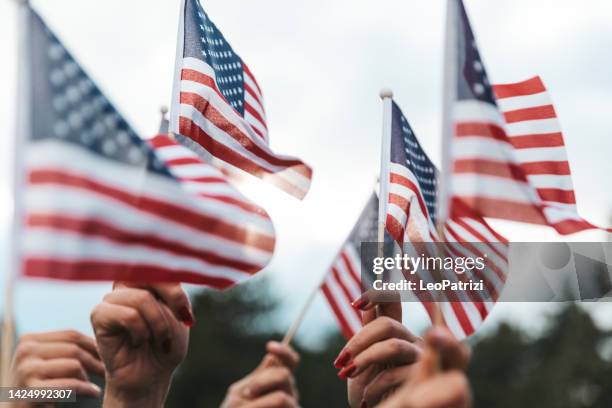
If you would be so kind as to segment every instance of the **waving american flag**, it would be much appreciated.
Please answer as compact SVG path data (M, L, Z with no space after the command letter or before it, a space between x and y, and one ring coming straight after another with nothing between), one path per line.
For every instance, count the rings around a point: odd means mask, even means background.
M450 159L452 175L447 181L450 186L450 208L455 210L468 207L483 216L550 226L562 235L597 228L578 215L569 163L559 122L550 97L541 79L537 77L520 83L496 86L492 86L487 75L466 10L461 0L453 0L449 2L456 41L451 45L455 59L448 65L455 68L451 74L455 79L450 106L452 129L445 143L451 146Z
M271 220L263 210L250 203L229 185L217 169L201 161L193 152L162 134L148 143L138 136L46 25L36 12L24 4L23 14L25 31L23 48L28 59L22 65L25 75L21 90L23 121L18 152L24 163L15 171L24 177L18 185L20 259L25 276L78 280L183 281L222 289L248 278L263 268L271 258L275 243L275 236Z
M391 103L390 130L389 174L382 176L386 178L388 197L384 204L386 208L386 228L390 236L410 255L418 257L422 250L443 249L444 255L457 258L468 257L485 257L487 261L484 270L460 275L453 272L443 272L445 277L458 281L483 280L485 297L472 293L464 296L450 292L442 294L443 298L432 296L421 298L424 306L433 320L435 310L429 299L437 300L445 323L457 337L463 338L474 333L487 317L499 296L505 284L508 268L508 242L492 229L483 218L473 215L468 215L467 211L462 211L462 216L449 219L438 230L436 221L438 188L438 170L422 148L413 130L397 104L392 101L384 101ZM420 270L418 279L428 282L432 282L438 279L431 271ZM440 243L435 247L418 245L427 242Z
M308 166L298 159L273 153L269 145L267 123L262 91L249 67L232 48L202 7L199 0L182 0L176 69L170 128L176 134L178 139L207 160L215 159L265 180L299 198L303 198L309 190L312 172Z

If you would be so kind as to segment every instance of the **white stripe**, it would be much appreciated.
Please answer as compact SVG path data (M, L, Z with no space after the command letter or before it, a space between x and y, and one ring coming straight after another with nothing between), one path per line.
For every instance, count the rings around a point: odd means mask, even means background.
M508 143L483 137L464 137L460 138L456 138L452 146L453 154L453 158L456 160L462 159L469 160L477 159L518 164L514 149L512 145Z
M43 228L30 228L23 238L23 249L26 257L62 259L68 261L90 260L91 261L128 263L136 265L144 265L149 264L153 267L161 267L178 271L185 270L198 274L226 278L238 282L250 278L249 274L231 268L215 266L193 258L185 257L159 250L152 250L143 246L117 244L101 238L85 237L74 233Z
M565 190L570 191L574 190L571 176L563 175L531 175L527 176L530 183L536 188L549 188Z
M198 157L195 153L181 145L177 144L173 145L161 147L152 147L155 151L157 156L166 162L179 159L192 158L196 158Z
M58 186L30 185L26 193L24 204L28 214L50 214L65 215L82 219L93 219L101 221L122 230L128 230L139 234L156 236L197 249L204 248L209 251L230 259L237 257L258 265L265 266L271 257L273 253L239 243L186 226L131 207L107 197L90 191ZM256 232L249 224L245 223L240 226L247 231Z
M564 145L559 147L548 147L538 148L520 149L516 149L515 152L516 156L520 163L526 163L546 161L555 161L564 162L568 161L567 153Z
M245 111L244 116L245 120L262 134L265 139L267 132L267 131L263 126L261 122L251 114L247 111ZM256 135L260 138L262 136Z
M189 69L197 71L212 78L216 81L216 75L214 69L207 63L203 61L196 58L190 57L185 57L183 60L183 69Z
M525 121L513 123L509 123L506 125L507 135L511 137L518 136L539 134L556 133L561 132L561 128L558 119L555 118L551 119L546 119Z
M245 70L244 73L244 82L252 89L255 94L255 97L259 99L262 103L263 105L264 101L263 96L259 91L259 89L255 82L254 78L251 77Z
M456 122L467 122L490 123L495 124L502 128L505 128L505 119L496 106L480 101L461 101L456 103L453 109L453 117Z
M186 164L182 165L173 165L168 167L171 168L171 172L177 177L181 179L199 178L208 177L223 177L219 170L211 166L204 166L201 164Z
M403 209L394 204L390 204L387 209L387 215L393 217L405 230L405 228L407 221L407 215Z
M494 199L506 200L519 203L538 203L541 201L534 190L528 184L509 179L492 176L473 174L455 174L453 178L452 189L454 195L467 197L482 196Z
M259 103L250 93L246 92L245 93L245 103L249 105L258 112L261 117L262 117L264 121L266 120L266 116L264 111L262 107Z
M354 333L358 332L361 328L362 324L358 319L354 309L351 304L347 302L345 297L341 289L338 285L332 274L330 273L329 277L326 281L327 286L331 294L334 299L339 310L341 311L342 315L347 322L349 326Z
M548 106L553 104L552 100L548 92L543 92L541 93L523 96L510 97L510 98L497 99L498 105L502 112L508 112L513 111L544 106Z
M448 327L457 339L463 339L467 337L465 332L462 328L456 316L454 311L449 303L438 303L445 321ZM460 307L463 307L462 303Z
M579 215L578 213L569 209L559 208L552 206L545 206L544 211L547 221L551 224L555 224L564 221L585 221Z
M339 257L337 261L334 265L334 268L338 271L338 275L339 275L337 279L343 283L349 293L351 299L347 299L350 303L359 297L361 293L361 288L354 280L351 276L349 271L347 270L341 257Z

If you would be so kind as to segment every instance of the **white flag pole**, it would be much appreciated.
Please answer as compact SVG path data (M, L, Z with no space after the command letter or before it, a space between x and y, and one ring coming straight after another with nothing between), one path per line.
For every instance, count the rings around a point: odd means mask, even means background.
M381 150L381 161L379 185L379 205L378 228L378 243L384 243L384 233L386 225L386 220L388 197L389 166L391 146L391 122L393 93L391 89L381 89L380 94L383 104L383 122ZM380 246L379 252L383 249Z
M19 272L21 263L20 252L20 241L19 236L21 228L22 210L23 163L23 143L30 133L30 110L31 96L30 75L31 64L29 58L29 30L30 6L28 0L17 0L18 8L18 43L17 120L14 144L13 216L11 261L7 272L4 303L4 310L2 323L1 344L2 348L0 358L0 386L12 386L12 377L10 370L15 345L14 294L17 276Z

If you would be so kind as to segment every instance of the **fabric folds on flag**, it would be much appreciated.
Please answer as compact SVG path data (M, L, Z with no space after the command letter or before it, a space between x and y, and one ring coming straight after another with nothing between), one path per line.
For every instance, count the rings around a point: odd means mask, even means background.
M491 86L462 0L456 0L455 14L456 40L456 80L451 119L454 125L451 143L452 173L449 183L451 187L450 208L469 208L482 216L550 226L562 235L598 228L578 215L570 168L563 137L555 109L545 86L539 77L515 84Z
M361 312L352 307L352 302L362 294L360 250L362 242L376 242L378 229L378 197L373 193L360 216L349 237L344 244L339 254L334 261L322 285L321 290L334 314L345 337L349 339L362 328L362 319Z
M201 6L200 0L183 0L180 18L176 72L169 130L177 135L177 139L208 161L219 161L267 181L300 199L308 192L312 176L311 168L298 159L274 153L270 148L266 115L264 107L262 90L249 67L232 48Z
M431 302L436 301L441 309L444 322L458 338L464 338L474 333L486 319L504 287L508 270L508 242L488 225L484 219L464 209L461 216L448 219L439 231L436 223L438 187L438 171L421 146L408 121L396 103L392 102L390 131L389 174L385 176L388 184L388 198L386 204L386 228L389 234L407 254L416 257L427 251L441 251L446 256L457 258L468 257L472 258L483 257L487 259L487 267L482 271L458 275L454 271L442 272L444 276L457 282L464 281L468 278L474 281L483 280L486 291L486 296L445 293L442 298L436 295L419 297L433 321L435 311ZM437 278L431 271L421 270L417 279L427 282L434 282ZM436 243L439 245L419 245L422 243Z
M182 281L224 289L248 278L263 268L271 259L275 243L275 234L271 220L263 210L248 201L226 182L219 170L201 161L195 153L162 134L148 142L138 136L35 12L27 7L27 63L36 68L29 73L28 88L21 90L32 103L22 107L27 113L22 146L24 167L15 170L24 175L19 198L23 203L20 231L22 273L27 276L74 280Z

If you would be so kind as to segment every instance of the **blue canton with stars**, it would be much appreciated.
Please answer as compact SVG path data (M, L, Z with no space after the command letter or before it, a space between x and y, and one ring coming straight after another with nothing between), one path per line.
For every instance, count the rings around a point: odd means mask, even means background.
M458 18L458 27L459 27L457 39L458 43L458 66L463 74L458 76L458 83L457 96L459 100L477 100L496 105L496 101L493 92L487 73L481 58L473 31L470 25L468 16L462 0L457 0L459 13Z
M31 138L32 142L57 140L78 146L110 160L139 167L145 167L151 172L171 177L165 165L157 159L151 147L135 133L50 30L38 14L30 9L30 43L32 102L31 115L32 131Z
M198 0L187 0L185 10L185 33L184 56L198 59L203 61L214 69L217 85L221 93L232 107L244 117L244 83L243 76L244 72L242 59L237 55L213 22L209 18Z
M391 143L391 162L405 167L414 174L417 180L431 219L435 225L437 185L438 172L434 165L422 148L407 120L396 103L393 101L392 112Z

